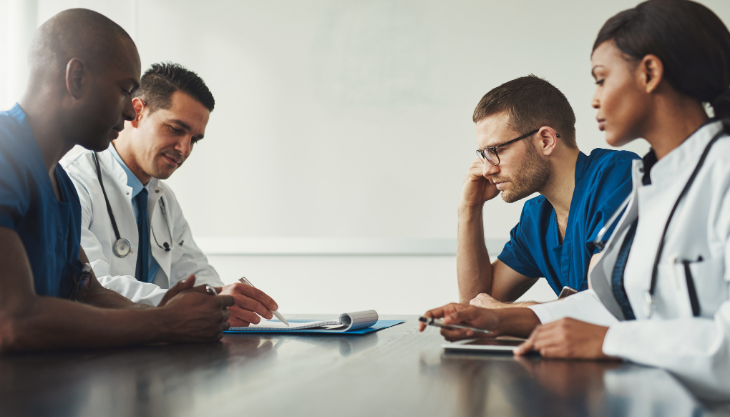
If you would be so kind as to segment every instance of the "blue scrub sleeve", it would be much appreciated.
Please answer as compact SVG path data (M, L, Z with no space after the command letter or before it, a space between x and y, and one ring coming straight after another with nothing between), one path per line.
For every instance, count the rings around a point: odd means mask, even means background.
M602 198L597 203L598 209L593 211L593 216L589 223L589 228L586 233L587 239L584 243L589 252L595 254L601 251L595 246L594 242L599 232L618 209L632 191L631 165L624 163L618 164L613 164L608 168L604 170L594 187ZM617 220L608 230L601 240L605 242L611 237L618 222ZM603 194L597 190L604 190ZM604 191L606 190L613 190L609 192Z
M3 149L0 149L0 226L15 230L22 219L22 215L26 212L29 204L29 199L28 182L18 174L19 168L14 161L4 155Z
M523 219L525 215L524 206L519 223L510 231L510 239L507 243L498 257L498 259L517 272L529 278L539 278L543 276L529 250L529 247L522 232Z

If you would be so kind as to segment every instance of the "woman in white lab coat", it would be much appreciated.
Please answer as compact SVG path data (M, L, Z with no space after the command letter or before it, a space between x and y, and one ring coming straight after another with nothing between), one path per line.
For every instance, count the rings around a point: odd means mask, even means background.
M544 357L593 359L620 358L669 370L702 397L730 399L730 135L730 33L717 16L703 5L685 0L650 0L610 18L598 34L591 57L592 73L597 85L593 101L599 126L611 146L620 146L639 138L645 138L653 148L643 161L633 161L633 192L602 255L589 273L590 290L559 301L523 309L489 310L451 304L426 313L452 323L461 322L493 330L498 334L531 335L514 353L520 355L536 349ZM471 331L441 331L451 340L473 336ZM716 118L709 119L703 104L710 104Z

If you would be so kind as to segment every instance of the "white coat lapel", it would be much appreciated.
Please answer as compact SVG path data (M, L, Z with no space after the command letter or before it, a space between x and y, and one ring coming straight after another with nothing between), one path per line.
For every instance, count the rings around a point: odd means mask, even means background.
M164 188L160 187L157 179L151 179L154 183L150 185L150 197L148 205L151 205L151 231L150 236L151 252L153 257L158 263L168 279L167 285L169 286L169 279L171 271L171 252L174 245L170 238L172 229L169 220L169 210L167 217L163 212L161 201L164 203ZM169 245L170 251L164 250L165 242ZM155 230L153 235L152 230Z
M637 219L639 211L638 206L638 191L641 186L643 169L643 161L637 160L632 163L632 181L633 187L630 201L624 213L618 223L602 254L601 258L590 272L588 278L589 286L596 294L605 307L616 317L622 320L625 319L623 312L613 296L612 287L612 276L615 264L621 247L632 223Z

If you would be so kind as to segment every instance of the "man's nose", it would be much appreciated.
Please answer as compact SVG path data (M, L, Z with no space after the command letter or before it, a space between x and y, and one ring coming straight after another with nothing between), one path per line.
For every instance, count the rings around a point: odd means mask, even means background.
M483 165L483 175L485 178L489 178L488 177L496 174L500 171L499 166L492 165L490 162L484 160Z
M129 98L125 103L123 111L123 117L125 121L131 121L135 119L136 117L136 111L133 105L131 98Z
M176 144L175 149L177 151L185 158L188 157L192 149L192 136L181 136L181 137Z

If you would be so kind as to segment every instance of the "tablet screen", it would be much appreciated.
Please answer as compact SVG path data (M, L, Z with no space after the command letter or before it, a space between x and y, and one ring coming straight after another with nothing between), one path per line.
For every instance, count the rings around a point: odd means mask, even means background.
M502 339L478 339L464 344L460 346L495 346L512 347L516 347L520 345L523 341L518 340Z
M482 339L466 340L452 343L444 344L443 348L447 350L460 351L487 351L512 352L514 348L520 345L524 340L497 339L483 338Z

